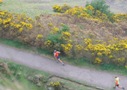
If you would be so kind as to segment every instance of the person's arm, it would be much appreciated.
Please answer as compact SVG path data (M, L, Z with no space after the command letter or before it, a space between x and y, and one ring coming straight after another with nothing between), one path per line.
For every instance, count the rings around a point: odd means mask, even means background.
M54 58L57 58L55 56L55 52L54 54Z
M58 51L59 54L62 52Z

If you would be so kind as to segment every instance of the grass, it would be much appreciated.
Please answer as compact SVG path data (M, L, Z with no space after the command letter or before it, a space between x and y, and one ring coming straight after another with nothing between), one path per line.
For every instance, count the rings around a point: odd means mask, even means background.
M7 74L0 73L0 75L2 78L1 80L0 78L0 83L4 88L4 90L6 90L6 88L9 88L9 90L45 90L44 86L40 87L37 86L33 83L27 80L29 79L25 78L29 75L32 76L36 75L40 74L38 75L43 75L45 79L49 77L49 74L48 73L33 69L30 68L23 65L20 65L16 63L8 61L4 59L0 59L0 63L1 62L7 63L9 68L11 72L12 72L14 73L10 75L12 76L5 75ZM18 74L19 73L21 74Z
M109 72L118 74L118 73L123 75L127 75L127 71L126 73L127 69L126 68L121 66L119 67L115 65L111 64L107 64L99 65L91 64L88 59L84 58L78 59L70 58L62 56L61 55L61 59L66 62L70 64L85 68L95 69L104 71L104 70ZM35 53L42 54L40 55L45 55L52 58L52 52L49 51L45 49L36 48L36 47L29 46L26 44L20 43L22 42L6 39L0 38L0 43L10 46L25 50L31 51Z
M2 10L5 10L16 13L25 14L33 18L36 16L40 15L41 14L52 14L54 13L52 9L52 6L56 4L62 5L62 4L66 3L72 6L78 5L82 5L80 4L84 3L84 0L79 1L75 0L73 4L69 1L67 0L60 1L58 0L50 1L46 0L42 1L43 0L37 0L36 3L34 1L36 0L3 0L3 2L1 6L0 7Z
M3 88L4 86L4 90L45 90L44 87L42 87L40 88L26 80L25 79L19 82L20 81L15 81L14 83L14 80L12 84L12 80L7 79L6 77L2 77L1 83L2 82L4 82L2 86ZM29 86L30 86L30 87L29 88ZM2 90L3 90L3 89L2 88Z
M43 4L37 3L29 3L23 2L20 0L5 0L2 5L1 8L2 10L6 10L12 12L23 14L25 14L33 18L36 16L37 16L43 13L44 15L44 13L49 14L47 13L52 13L54 12L49 9L48 10L41 8L43 9L40 9L38 8L42 6L40 5L45 5L46 8L45 2L44 4L42 3Z
M82 85L72 81L67 81L69 80L62 79L58 77L52 77L54 78L50 78L49 81L55 81L53 82L57 81L61 81L59 82L64 83L64 87L65 85L67 89L68 88L72 90L99 90L92 87L86 86L83 85L85 84Z
M18 41L6 39L0 38L0 42L7 45L18 48L22 48L27 49L25 48L30 49L27 47L30 47L26 44L24 44Z
M41 14L52 14L54 13L52 9L52 6L56 4L63 5L63 4L67 4L71 6L85 6L85 5L87 1L92 1L90 0L85 1L83 0L78 1L80 0L3 0L3 2L1 6L0 7L2 10L6 10L12 12L23 14L25 14L33 18L36 16L40 15ZM121 9L121 12L123 12L123 8L119 6L121 5L126 8L126 2L123 2L123 1L119 4L118 2L118 5L115 5L115 1L114 3L107 3L112 7L111 10L118 13ZM116 6L120 7L116 9ZM116 2L117 4L117 1Z
M42 71L30 68L26 66L22 65L9 61L5 59L0 59L0 63L1 62L7 63L8 66L10 71L13 72L17 72L12 74L11 75L11 76L4 74L0 72L1 80L0 78L0 90L1 90L1 88L3 88L2 90L9 90L7 89L12 90L46 90L45 85L49 83L54 81L58 81L62 83L65 87L70 88L73 90L99 90L94 87L88 86L90 85L85 85L84 83L82 84L77 83L77 80L75 83L75 80L68 79L62 78L56 76L49 78L49 76L52 76L50 74ZM40 84L43 86L39 87L38 86L27 79L27 76L33 76L35 75L42 75L44 80L45 81L47 82L45 83ZM20 75L18 74L19 72L20 74ZM62 89L65 90L67 89ZM80 82L79 80L78 82Z
M63 57L63 60L69 62L69 63L77 66L82 68L86 67L84 68L95 69L97 70L109 72L114 74L115 73L116 74L127 75L127 69L123 66L124 67L120 66L117 66L113 64L103 64L99 65L88 62L90 61L86 58L83 58L79 59L69 58L65 57L64 59Z
M36 53L40 53L41 54L42 53L46 55L50 55L48 54L52 55L52 53L45 49L38 48L30 46L27 44L25 44L19 41L13 40L8 39L0 38L0 43L13 47L20 48L18 49L23 49L28 51L32 51Z

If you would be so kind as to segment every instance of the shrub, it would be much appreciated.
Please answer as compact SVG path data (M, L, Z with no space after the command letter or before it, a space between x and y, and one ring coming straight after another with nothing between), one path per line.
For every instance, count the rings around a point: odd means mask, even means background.
M92 6L94 8L94 12L93 15L97 16L99 14L96 12L100 11L101 16L103 14L107 15L108 18L111 22L112 20L113 13L111 13L110 9L109 11L109 7L106 3L105 0L93 0L91 3L87 2L86 7L88 6Z
M32 19L24 15L18 14L10 13L6 11L0 11L0 26L1 34L0 35L1 37L12 38L16 36L18 36L25 32L27 32L27 31L32 29L33 28Z
M0 5L3 1L4 0L0 0Z
M50 82L49 85L49 86L53 88L52 90L62 90L62 83L58 81L52 81L54 82Z
M53 8L54 12L61 12L61 6L59 5L54 5Z
M69 5L65 4L61 6L59 5L54 5L53 8L54 12L64 13L65 12L71 8Z
M70 37L71 34L69 32L69 27L66 25L62 25L62 27L60 29L56 27L54 28L53 26L53 30L52 28L51 33L49 33L49 34L46 38L45 45L49 46L46 48L50 48L51 51L51 47L53 49L57 49L62 50L61 45L61 44L65 44ZM46 42L49 42L50 40L50 46L49 43Z
M127 14L115 14L113 17L113 19L115 22L119 22L125 20L127 20Z

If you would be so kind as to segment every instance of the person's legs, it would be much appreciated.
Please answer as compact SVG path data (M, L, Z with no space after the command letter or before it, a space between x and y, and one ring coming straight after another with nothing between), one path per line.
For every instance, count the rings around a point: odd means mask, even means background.
M114 86L116 87L124 90L124 87L123 87L118 84L119 85Z
M55 55L54 58L55 58L57 63L60 61L58 59Z
M61 65L64 65L63 61L59 58L61 57L58 57L57 60L61 63L63 64Z
M115 90L116 90L120 87L119 86L118 84L115 84L115 88L114 86Z

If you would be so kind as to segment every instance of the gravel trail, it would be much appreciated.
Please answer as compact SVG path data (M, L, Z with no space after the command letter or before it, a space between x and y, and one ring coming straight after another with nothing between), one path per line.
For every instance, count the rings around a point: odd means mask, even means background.
M37 69L45 71L53 74L56 75L64 77L69 78L76 80L78 80L88 84L97 86L98 87L106 88L105 90L108 90L107 88L111 88L109 89L110 90L113 90L111 89L114 85L114 78L115 76L119 76L121 80L120 83L123 86L127 88L127 78L126 76L118 75L103 71L99 71L92 69L86 68L82 68L71 65L65 64L67 65L63 66L59 63L56 63L56 61L50 59L36 54L25 51L11 47L1 44L0 45L0 52L1 50L0 56L1 58L5 58L5 59L13 61L18 63L21 64Z

